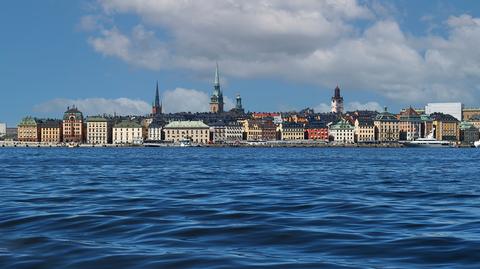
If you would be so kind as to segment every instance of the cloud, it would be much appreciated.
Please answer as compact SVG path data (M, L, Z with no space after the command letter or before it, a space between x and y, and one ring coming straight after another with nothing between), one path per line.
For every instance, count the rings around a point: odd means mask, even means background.
M163 97L164 110L168 113L185 112L208 112L209 110L210 96L205 92L193 89L175 88L177 89L166 91L164 92ZM225 101L224 109L229 110L233 108L234 104L232 100L224 95L224 103Z
M379 103L372 101L364 103L361 103L357 101L353 101L355 102L350 102L346 104L344 110L347 111L365 110L376 111L383 111L383 109ZM331 111L331 105L324 103L322 103L314 107L314 111L318 113L332 112Z
M328 89L339 82L346 88L375 92L393 100L398 100L406 102L471 100L480 95L480 52L477 48L480 41L480 19L468 15L452 16L444 22L442 35L420 35L406 34L396 20L388 15L394 7L380 6L378 1L335 0L317 1L313 0L297 1L252 0L236 1L207 0L203 1L151 0L124 1L120 0L98 0L102 16L116 18L126 14L139 17L140 23L130 30L121 29L114 25L98 31L89 38L90 45L98 52L105 56L118 58L134 66L156 70L167 68L189 70L203 75L210 74L213 62L219 60L223 73L229 76L244 78L270 78L311 83Z
M124 115L144 115L149 113L151 109L150 105L144 101L125 98L112 99L98 98L76 99L66 99L58 98L60 99L55 99L39 104L34 107L34 111L45 116L62 117L68 106L72 106L75 105L79 110L83 112L84 116L91 115L111 114Z

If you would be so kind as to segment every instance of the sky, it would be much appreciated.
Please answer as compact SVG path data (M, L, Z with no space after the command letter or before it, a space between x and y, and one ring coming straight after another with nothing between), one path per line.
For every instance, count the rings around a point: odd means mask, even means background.
M395 112L404 107L422 107L429 102L459 101L470 107L480 107L480 2L465 0L438 1L322 0L291 1L287 0L183 0L68 0L19 0L2 2L0 10L0 121L14 127L24 116L60 118L68 106L75 105L87 115L104 114L143 115L150 111L157 80L166 112L191 111L207 111L217 61L220 68L221 82L227 108L231 108L236 95L240 94L247 111L289 111L312 107L318 112L329 111L333 89L339 84L348 110L367 109L380 110L385 106Z

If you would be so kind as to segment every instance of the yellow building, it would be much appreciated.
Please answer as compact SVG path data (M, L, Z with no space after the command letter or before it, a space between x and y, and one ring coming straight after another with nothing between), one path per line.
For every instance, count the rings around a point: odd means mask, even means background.
M209 142L210 132L210 127L201 121L174 121L169 123L163 128L165 137L165 141L178 142L185 140L200 144L205 144Z
M374 120L375 130L375 134L376 141L383 142L394 142L399 140L399 122L397 118L393 114L389 113L386 106L384 112L380 113L376 116Z
M464 121L469 121L472 117L476 116L480 116L480 108L465 108L463 109L462 110L462 116Z
M246 135L247 141L267 141L276 140L276 127L271 119L263 118L265 119L248 119L240 121L243 124Z
M41 138L41 142L46 143L61 143L62 141L62 121L56 120L45 120L39 124L40 128Z
M305 138L304 124L294 123L285 123L285 122L279 125L279 131L281 135L281 140L304 140Z
M357 118L355 121L354 130L355 142L360 143L374 142L375 140L375 126L373 120L369 119L361 118Z
M31 117L27 117L23 118L21 122L20 122L17 127L18 136L18 140L24 142L40 142L40 129L35 118Z
M100 117L87 117L87 144L108 144L112 142L112 125L111 121L107 120L106 118Z
M429 116L433 122L433 127L435 131L435 138L440 141L460 141L460 136L459 121L454 117L448 114L438 113L434 113Z

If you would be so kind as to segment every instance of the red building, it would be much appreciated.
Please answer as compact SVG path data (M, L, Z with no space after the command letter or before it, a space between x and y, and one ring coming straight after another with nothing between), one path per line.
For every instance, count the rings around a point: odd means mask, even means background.
M313 140L321 140L328 141L329 137L329 134L327 124L324 122L311 122L305 126L306 138L306 139Z
M83 114L75 107L70 108L64 113L63 122L63 141L68 143L73 142L80 143L84 141L85 133L85 127L83 121Z

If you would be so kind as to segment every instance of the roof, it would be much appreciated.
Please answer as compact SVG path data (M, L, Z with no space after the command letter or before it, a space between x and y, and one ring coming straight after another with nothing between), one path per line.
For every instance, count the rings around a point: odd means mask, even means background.
M64 115L63 119L65 120L69 120L68 119L71 115L75 115L75 117L82 119L83 117L82 111L81 113L76 107L71 107L73 108L68 108L66 112L65 111Z
M476 128L472 123L464 121L462 121L459 126L459 129L464 130L472 128L472 127L476 129Z
M142 126L138 123L134 121L126 120L124 120L119 123L115 124L116 125L112 128L142 128Z
M480 115L478 114L473 115L472 118L471 116L469 120L472 121L480 121Z
M150 124L148 127L149 128L163 128L166 124L167 123L163 120L158 119L154 119Z
M323 121L311 121L313 122L309 122L305 127L307 129L320 129L327 128L327 123Z
M334 124L330 125L330 129L335 130L340 130L349 129L353 130L354 128L348 121L342 118L341 120Z
M208 128L210 127L201 121L173 121L169 123L163 128L169 129L180 128L188 129L191 128Z
M408 121L412 122L413 121L418 122L416 121L421 121L421 118L419 114L411 107L409 108L403 112L401 112L399 119L401 121Z
M40 127L43 128L60 128L62 121L58 120L57 120L47 119L49 120L45 120L41 122L40 123Z
M37 124L37 123L36 119L30 116L28 116L24 118L21 121L18 125L20 126L24 125L22 126L36 126Z
M430 116L431 119L435 121L450 122L458 122L458 120L453 116L449 114L437 113L432 113Z
M357 118L356 121L358 121L358 125L361 126L374 126L374 121L372 119L366 118Z
M282 123L282 129L295 128L302 128L303 130L304 126L303 124L302 124L290 122L286 122Z
M106 118L99 116L91 116L87 118L87 122L107 122L108 120Z
M387 108L386 106L383 112L378 114L375 118L375 121L392 122L396 122L399 120L391 113L389 113Z

